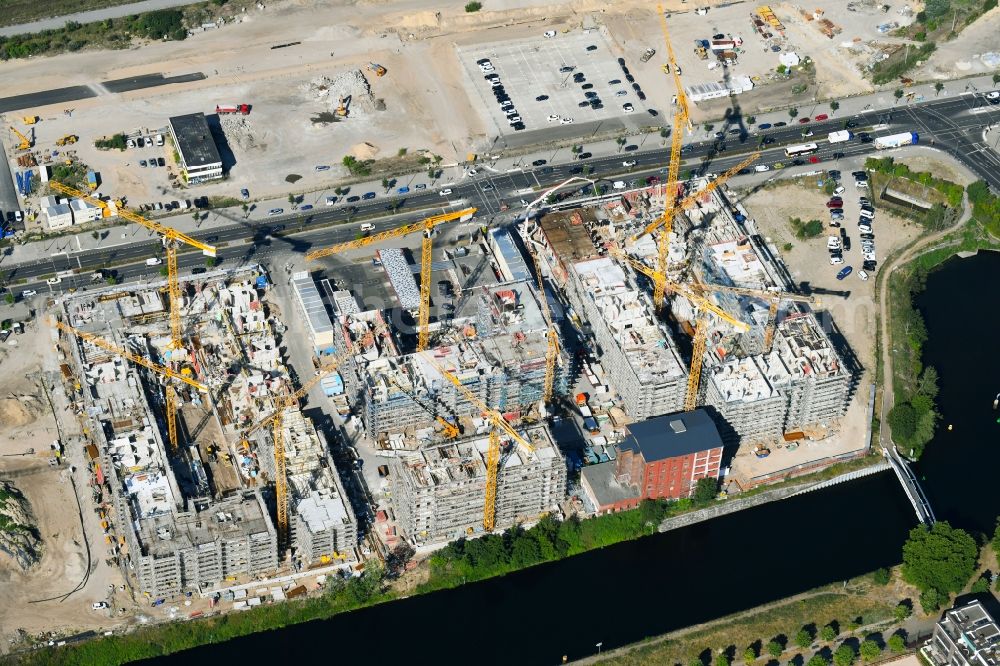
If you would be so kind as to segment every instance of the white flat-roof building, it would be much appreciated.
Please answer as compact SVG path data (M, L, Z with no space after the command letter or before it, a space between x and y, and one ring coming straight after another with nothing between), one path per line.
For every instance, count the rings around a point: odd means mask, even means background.
M318 356L335 354L334 328L320 294L310 274L304 270L292 274L292 284L298 306L307 325L313 344L314 353Z
M180 165L189 183L194 183L223 178L223 166L220 154L203 113L186 114L169 118L170 131L180 159Z
M100 220L102 216L102 209L82 199L72 199L69 204L73 214L73 219L75 224L82 224L95 221Z
M58 204L44 209L49 228L55 230L71 227L74 223L73 211L68 204Z

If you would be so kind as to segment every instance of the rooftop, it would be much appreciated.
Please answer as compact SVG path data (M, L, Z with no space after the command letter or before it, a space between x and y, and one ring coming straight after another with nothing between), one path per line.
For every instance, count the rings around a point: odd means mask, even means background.
M586 483L598 505L597 509L624 501L638 499L640 494L636 486L622 484L615 476L616 464L615 460L586 466L581 470L582 481Z
M673 457L682 456L723 446L721 437L715 424L704 409L699 408L694 411L662 416L628 425L626 438L618 445L619 450L628 450L642 454L644 460L648 463Z
M332 333L333 326L319 292L310 274L304 270L292 274L292 284L302 307L305 312L310 330L314 336L321 333Z
M178 144L178 150L187 168L208 166L221 163L221 158L213 137L207 123L205 115L201 112L171 117L169 121Z
M979 600L946 612L938 624L955 643L967 662L972 663L977 661L985 666L995 666L1000 656L1000 628Z

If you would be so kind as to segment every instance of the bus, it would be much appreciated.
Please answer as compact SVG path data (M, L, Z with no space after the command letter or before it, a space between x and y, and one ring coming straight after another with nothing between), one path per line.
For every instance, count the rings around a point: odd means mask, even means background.
M815 153L818 149L817 144L812 143L798 145L788 146L785 151L787 157L793 157Z

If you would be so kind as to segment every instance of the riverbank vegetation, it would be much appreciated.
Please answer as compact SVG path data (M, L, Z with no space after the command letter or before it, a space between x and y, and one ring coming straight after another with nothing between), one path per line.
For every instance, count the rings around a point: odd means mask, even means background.
M952 595L962 592L972 578L978 566L979 547L974 538L963 530L951 527L948 522L937 522L931 527L922 524L912 530L903 548L903 563L901 571L903 579L920 590L920 604L925 613L932 613L948 603Z

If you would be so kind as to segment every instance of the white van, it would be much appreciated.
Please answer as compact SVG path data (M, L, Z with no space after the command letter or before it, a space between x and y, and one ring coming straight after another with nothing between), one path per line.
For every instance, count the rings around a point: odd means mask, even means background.
M148 258L145 262L147 266L154 266L162 264L162 260L156 257Z
M362 223L359 229L363 232L367 232L374 231L376 227L374 223Z

